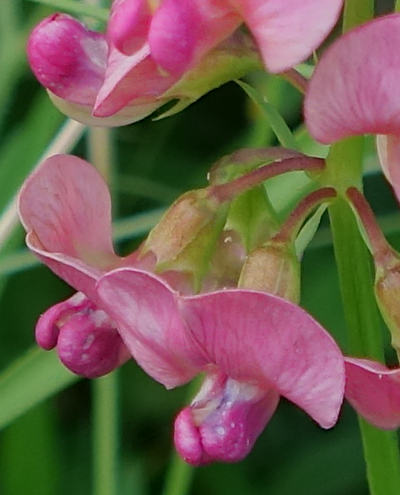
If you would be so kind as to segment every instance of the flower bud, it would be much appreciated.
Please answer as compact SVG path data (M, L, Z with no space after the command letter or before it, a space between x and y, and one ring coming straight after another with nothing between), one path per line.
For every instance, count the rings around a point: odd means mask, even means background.
M244 265L240 276L239 285L240 288L257 290L267 292L278 296L296 303L300 301L300 264L292 244L271 240L263 246L253 251L248 257Z
M386 267L381 264L377 265L375 281L375 293L378 305L380 309L383 318L391 333L391 342L393 347L396 351L400 360L400 259L395 252L393 257Z
M171 271L188 272L192 274L194 287L197 291L207 270L219 236L223 228L226 218L228 204L222 204L211 196L207 188L186 193L177 199L150 233L141 250L141 256L145 256L151 253L156 257L156 271L161 272Z

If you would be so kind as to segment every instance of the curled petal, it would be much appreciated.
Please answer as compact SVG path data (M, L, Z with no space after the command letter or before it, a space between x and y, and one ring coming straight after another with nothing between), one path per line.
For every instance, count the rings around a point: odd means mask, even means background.
M272 388L264 390L248 383L241 383L231 379L220 373L211 373L207 377L200 390L190 406L181 411L175 421L174 441L178 452L189 463L199 465L214 461L235 462L244 458L251 450L257 438L274 412L279 401L279 394Z
M152 13L148 0L114 0L112 6L111 13L107 28L107 36L113 45L120 51L128 55L136 51L145 43L150 25Z
M400 14L395 14L376 19L353 30L341 37L326 51L319 63L309 84L305 102L305 111L306 123L313 137L324 143L330 143L351 135L367 133L382 134L400 134L400 101L397 95L400 72L400 53L397 48L400 43Z
M40 83L58 97L79 105L92 106L103 81L106 66L108 47L104 35L88 30L84 25L71 17L63 14L54 14L41 22L33 31L30 36L27 49L30 66Z
M241 21L238 15L225 0L164 0L155 13L150 27L149 38L152 56L161 67L170 73L178 76L197 63L202 56L221 41L229 36L239 25Z
M209 361L213 363L224 373L235 380L256 383L262 388L274 387L278 392L302 408L325 429L335 424L342 401L344 390L344 367L342 354L331 337L311 316L294 304L270 294L245 290L227 290L179 300L182 314L194 338L205 351Z
M257 42L263 57L266 66L272 72L281 72L290 68L309 57L312 53L321 43L335 24L339 15L344 0L231 0L238 9Z
M179 313L175 294L167 285L155 276L139 270L126 268L115 270L105 275L100 279L97 286L98 294L104 308L117 324L119 332L131 354L142 368L152 377L169 388L185 383L193 377L205 363L196 343L192 340Z
M97 117L108 117L119 111L125 106L131 104L134 101L136 105L150 105L151 111L162 105L164 102L155 100L160 96L176 81L176 78L162 73L153 59L150 55L150 49L147 43L132 55L126 56L111 46L105 76L104 82L99 90L94 107L93 114Z
M81 293L77 293L67 300L55 305L45 312L39 319L36 326L36 339L39 345L48 350L56 347L61 360L67 368L77 374L87 377L94 378L108 373L124 362L129 355L113 323L105 312L100 310L88 299Z
M391 370L379 363L364 359L345 358L346 380L345 396L360 415L376 426L385 429L394 429L400 427L400 369L395 369Z
M377 138L377 146L378 154L383 171L388 181L389 181L393 188L397 198L400 202L400 138L393 135L379 135Z
M71 315L84 309L87 304L87 300L83 294L78 292L68 299L51 307L44 313L40 317L36 325L35 334L38 345L44 349L47 350L53 349L57 344L59 333L59 323L66 320Z

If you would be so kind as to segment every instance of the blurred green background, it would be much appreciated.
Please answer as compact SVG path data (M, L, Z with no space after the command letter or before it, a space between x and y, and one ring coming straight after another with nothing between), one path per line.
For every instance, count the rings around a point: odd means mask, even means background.
M151 119L113 131L115 172L113 192L118 209L116 220L129 217L133 222L126 224L119 248L122 253L134 249L163 209L184 191L206 185L206 174L212 163L223 155L243 146L264 146L277 143L263 117L237 85L231 83L208 95L182 113L161 121ZM193 470L191 485L185 493L176 486L167 495L233 494L306 495L368 494L356 415L347 405L343 409L339 423L333 430L323 431L302 411L282 399L277 412L246 460L236 465L213 465ZM91 381L81 380L29 410L0 432L0 494L5 495L86 494L90 493L107 494L106 488L94 485L93 453L99 440L98 418L93 399L97 392ZM27 35L36 22L55 10L24 0L2 0L0 7L0 208L5 208L65 119L52 105L27 66L24 50ZM188 386L168 392L130 361L118 373L118 438L117 495L146 495L166 493L166 477L174 458L172 451L172 427L174 416L188 400ZM48 269L33 263L23 247L23 232L19 227L0 251L0 366L2 371L34 345L33 331L36 319L47 307L72 294L72 290L55 277ZM306 254L303 264L303 305L326 326L345 350L345 331L333 254L327 223L325 218L320 230ZM368 141L366 148L366 193L394 245L400 248L400 216L392 194L379 172L372 142ZM255 74L251 81L282 114L296 133L301 125L301 97L286 83L277 77ZM71 152L87 158L87 141L84 136ZM9 394L7 375L0 375L0 417L5 390ZM22 378L15 396L28 395L32 383ZM378 1L376 5L377 12L390 11L393 2ZM300 129L299 140L304 149L315 150Z

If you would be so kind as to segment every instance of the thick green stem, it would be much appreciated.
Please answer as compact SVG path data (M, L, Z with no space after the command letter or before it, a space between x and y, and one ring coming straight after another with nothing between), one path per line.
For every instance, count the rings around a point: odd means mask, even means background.
M373 280L370 256L360 234L354 215L344 199L340 199L329 207L334 243L345 316L348 329L348 345L351 353L361 357L369 357L384 361L384 355L380 321L373 291ZM368 479L371 495L398 495L400 488L400 459L397 434L375 428L360 417L359 419ZM332 171L331 178L338 178L339 184L335 183L345 195L344 187L360 187L362 180L362 138L353 138L333 145L327 163L327 169ZM374 0L346 0L342 30L346 31L372 18L374 14Z
M350 353L360 357L368 357L384 361L383 345L380 321L374 295L371 261L368 251L362 239L354 216L349 206L344 199L339 199L329 207L335 251L345 315L348 331L348 345ZM396 433L379 430L360 418L360 427L371 495L398 495L400 488L400 459ZM344 188L351 185L360 186L362 153L361 138L353 138L333 146L327 161L327 166L331 178L338 178L340 190L344 193Z
M396 0L395 6L395 10L396 12L400 12L400 0Z

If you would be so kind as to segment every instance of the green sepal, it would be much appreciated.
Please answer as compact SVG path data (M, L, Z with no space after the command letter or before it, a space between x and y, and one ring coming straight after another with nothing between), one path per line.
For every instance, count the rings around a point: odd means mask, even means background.
M279 224L275 213L268 199L264 186L261 185L253 189L242 194L233 200L229 212L227 224L227 228L236 231L240 236L243 244L248 252L261 245L274 234L278 231Z
M162 100L169 101L174 99L179 100L175 107L173 107L157 117L157 120L174 114L186 107L210 91L219 87L228 82L242 77L254 70L259 69L262 65L257 49L249 36L245 33L239 31L233 35L208 53L193 69L188 71L182 78L161 96Z

